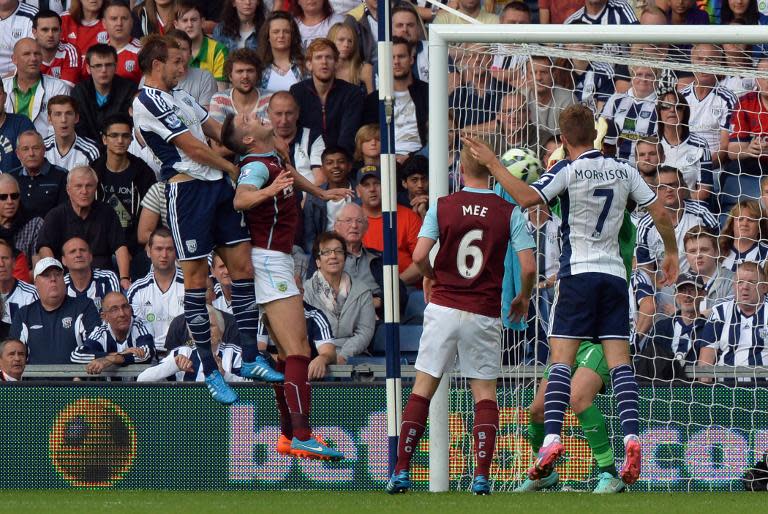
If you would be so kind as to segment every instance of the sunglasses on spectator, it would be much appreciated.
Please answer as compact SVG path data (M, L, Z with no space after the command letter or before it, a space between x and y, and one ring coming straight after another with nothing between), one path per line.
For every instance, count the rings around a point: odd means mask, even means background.
M19 199L20 195L20 193L16 192L14 193L6 193L0 194L0 201L6 201L10 195L11 200L15 200Z

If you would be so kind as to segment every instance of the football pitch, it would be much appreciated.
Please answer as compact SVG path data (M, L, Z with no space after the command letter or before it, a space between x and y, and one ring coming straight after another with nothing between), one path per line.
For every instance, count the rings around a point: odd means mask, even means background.
M566 513L605 514L655 513L662 514L756 512L764 511L767 496L758 493L630 493L611 496L596 496L586 493L539 493L520 495L509 493L499 493L484 497L476 497L468 493L411 493L393 496L377 492L304 492L294 491L272 492L168 492L146 491L12 491L0 491L0 512L54 512L58 514L68 513L99 512L114 514L125 512L201 513L210 512L223 512L323 514L327 513L354 514L373 513L462 514L504 512L537 513Z

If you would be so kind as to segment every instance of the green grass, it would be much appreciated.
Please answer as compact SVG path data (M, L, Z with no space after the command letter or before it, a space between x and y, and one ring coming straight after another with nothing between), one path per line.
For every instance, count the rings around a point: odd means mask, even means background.
M347 513L352 514L376 513L457 514L525 513L644 514L702 514L713 513L720 514L764 512L766 496L758 493L694 493L688 494L630 493L607 497L598 497L584 493L546 493L519 495L500 493L485 497L475 497L468 493L414 493L392 496L376 492L170 492L144 491L7 491L0 491L0 512L73 513L116 514L124 512L179 513L189 514L201 512L303 514Z

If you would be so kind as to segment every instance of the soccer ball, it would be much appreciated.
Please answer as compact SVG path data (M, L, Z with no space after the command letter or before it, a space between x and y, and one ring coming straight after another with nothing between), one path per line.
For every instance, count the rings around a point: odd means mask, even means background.
M541 162L533 151L523 148L511 148L502 155L500 161L508 170L513 176L522 180L529 184L537 180L542 166Z
M109 400L98 398L82 398L68 405L57 415L49 437L49 450L54 467L65 480L73 486L84 487L106 487L111 486L126 475L132 466L135 458L137 438L135 426L130 418L121 407Z

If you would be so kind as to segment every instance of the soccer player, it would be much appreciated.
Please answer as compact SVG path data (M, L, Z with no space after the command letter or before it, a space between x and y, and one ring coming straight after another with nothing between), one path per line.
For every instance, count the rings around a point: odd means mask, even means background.
M215 154L205 142L206 136L219 140L222 127L186 92L175 88L184 71L184 56L176 39L155 35L147 37L139 56L139 64L145 79L145 86L133 102L134 119L143 139L162 162L161 174L167 185L165 191L168 208L168 220L184 276L184 314L201 360L207 387L215 400L225 404L232 404L238 399L235 391L227 385L217 367L210 343L210 322L206 305L208 270L208 255L215 249L222 258L232 277L232 306L243 346L243 363L240 372L243 377L280 381L284 376L271 369L257 348L258 318L254 293L253 272L249 257L250 247L248 233L232 204L234 193L222 170L235 180L239 173L238 167Z
M545 399L545 440L534 465L529 471L529 477L534 480L546 475L564 451L560 438L564 414L570 400L572 368L581 340L600 340L611 376L612 389L617 398L625 445L626 457L620 475L625 484L632 484L639 478L641 463L638 414L638 392L629 357L629 304L626 270L619 251L619 234L627 202L631 199L641 206L647 206L662 238L665 250L659 281L663 286L674 283L679 269L677 247L673 229L661 203L634 167L603 155L592 147L596 132L592 113L585 105L574 105L565 109L559 118L563 142L569 159L559 163L531 186L512 176L487 147L471 138L464 140L477 160L487 166L500 185L524 208L540 203L548 203L561 197L563 248L558 278L556 299L552 307L549 331L550 369Z
M614 455L603 414L593 403L595 396L605 387L610 385L610 376L602 346L589 341L583 341L579 345L575 363L572 369L573 376L572 385L573 394L570 400L570 405L582 428L587 442L598 465L600 472L594 493L601 494L622 492L627 487L619 477L615 465ZM528 437L534 454L537 454L542 445L545 436L544 413L545 394L549 372L547 368L536 395L529 409ZM538 479L528 478L514 492L532 492L553 487L559 480L559 474L552 468L547 475L543 475Z
M266 315L271 336L278 349L278 369L285 372L284 396L290 414L293 438L291 442L292 454L301 457L329 460L341 460L344 455L313 438L309 422L311 395L308 379L310 352L305 322L302 296L295 282L292 250L299 214L293 186L294 181L300 189L327 200L343 199L352 192L347 189L335 189L323 190L306 179L276 153L274 131L269 123L259 119L251 112L235 115L227 115L222 128L222 143L231 151L240 157L240 171L234 201L235 208L245 213L252 246L251 255L256 283L256 300Z
M488 189L489 170L465 148L461 155L461 166L465 189L441 199L427 211L414 254L414 260L424 276L425 299L429 302L424 312L424 328L415 365L417 371L414 385L404 412L400 432L397 464L385 490L391 494L407 491L411 486L409 472L411 458L425 429L430 401L436 390L444 373L452 369L457 354L462 375L469 379L475 405L473 436L476 461L472 489L475 494L490 494L489 473L494 452L499 416L496 394L496 382L500 371L501 311L501 293L506 250L510 240L524 269L536 269L533 251L535 244L527 231L525 218L519 209ZM520 292L511 305L510 317L515 321L527 314L535 273L526 273ZM440 245L433 267L429 261L429 253L439 239ZM484 143L476 142L493 154Z

